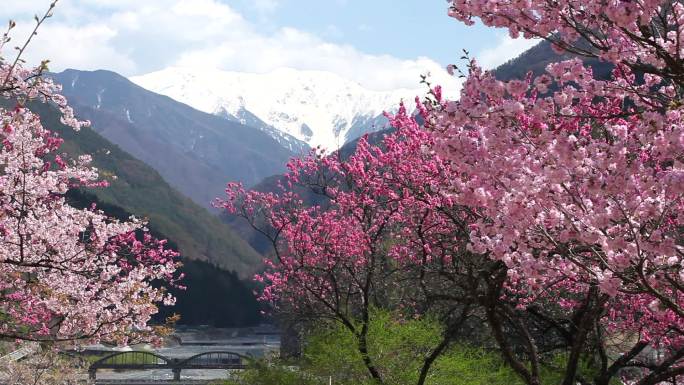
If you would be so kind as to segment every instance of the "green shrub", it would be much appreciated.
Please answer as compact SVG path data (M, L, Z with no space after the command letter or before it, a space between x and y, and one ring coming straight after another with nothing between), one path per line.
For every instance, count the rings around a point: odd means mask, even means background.
M241 373L235 381L226 383L248 385L327 384L330 376L334 385L370 385L375 384L370 377L357 348L356 339L348 329L338 324L322 324L306 337L302 359L297 364L300 370L294 370L276 362L268 363L262 362ZM387 311L373 310L369 332L369 355L388 385L405 385L416 384L424 357L439 343L443 330L438 321L429 318L402 320ZM426 385L512 385L523 384L497 354L463 344L454 344L435 361L427 377Z
M443 331L442 326L435 320L428 317L419 319L403 320L386 311L374 310L371 315L371 321L369 333L369 354L387 384L416 384L423 362L423 357L427 356L440 341ZM340 325L334 325L320 328L308 338L304 351L307 370L323 378L332 376L335 384L372 384L357 347L354 337L347 329ZM513 372L497 354L463 344L453 344L433 363L425 384L436 385L456 385L501 384L512 385L520 383Z

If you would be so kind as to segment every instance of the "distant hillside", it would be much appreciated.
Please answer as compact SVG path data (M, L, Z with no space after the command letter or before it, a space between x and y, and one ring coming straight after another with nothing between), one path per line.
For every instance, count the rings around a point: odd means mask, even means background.
M69 70L51 76L63 86L63 93L70 101L78 115L93 122L93 129L112 142L158 171L167 182L205 208L211 208L210 203L214 198L222 194L227 181L239 181L249 186L257 183L265 177L283 172L285 163L292 154L265 133L247 126L213 115L204 113L169 98L146 90L134 84L124 77L110 71L85 71Z
M170 291L176 298L176 305L168 307L161 305L159 313L154 316L154 322L163 323L170 315L177 314L181 316L177 324L190 325L211 325L217 327L239 327L252 326L260 323L262 319L261 315L262 305L257 301L253 291L253 283L241 280L235 272L226 270L216 266L212 263L181 257L182 266L178 272L186 275L181 283L185 288L174 288ZM130 217L130 213L119 206L101 201L94 194L81 190L70 190L66 197L68 202L73 206L82 208L87 207L94 203L109 216L124 220ZM169 239L168 247L178 251L178 246L172 239L157 228L156 223L152 222L149 226L150 232L159 239Z
M499 80L523 79L529 71L536 75L544 73L547 65L551 63L572 58L575 55L567 54L560 55L553 50L550 43L546 41L543 41L526 51L519 56L496 68L494 72ZM613 67L609 64L595 59L585 59L585 63L592 66L595 75L600 78L608 78Z
M255 288L252 282L243 281L233 272L223 270L203 261L186 261L181 269L186 278L182 282L186 289L172 289L171 293L178 299L173 307L162 307L154 319L161 322L174 313L179 314L181 318L178 324L187 325L209 325L223 328L253 326L259 324L262 320L261 310L265 309L262 304L258 302L254 293Z
M93 155L95 165L100 171L102 176L116 175L116 180L110 180L111 187L87 190L104 204L116 206L139 217L147 217L152 228L167 236L176 244L187 259L208 261L225 269L235 271L243 277L247 277L261 268L262 257L215 216L168 185L158 173L143 162L135 158L90 129L86 129L76 132L60 123L57 111L50 106L43 104L36 104L29 107L40 115L44 126L58 133L65 141L62 150L72 155L87 153Z

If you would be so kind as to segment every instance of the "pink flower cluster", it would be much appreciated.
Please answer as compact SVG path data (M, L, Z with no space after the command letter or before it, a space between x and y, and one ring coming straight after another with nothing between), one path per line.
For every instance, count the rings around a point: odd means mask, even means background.
M453 205L453 199L441 189L454 174L430 149L431 135L419 127L402 106L398 115L391 118L398 131L385 137L382 143L383 148L370 144L366 136L359 140L355 153L347 159L342 159L341 154L325 155L321 150L314 150L306 158L292 160L281 193L246 191L240 184L228 184L227 199L216 203L231 213L246 218L270 237L276 246L277 263L267 262L272 269L256 278L266 284L262 299L275 302L286 301L295 306L323 305L329 312L342 311L341 306L352 308L364 305L352 300L343 305L344 298L362 296L368 289L367 285L382 276L382 266L389 258L401 263L419 263L424 253L430 260L438 250L444 250L439 231L451 231L452 221L447 212ZM322 203L311 207L304 206L302 187L308 189ZM443 256L446 261L451 256L449 251Z
M353 313L375 296L396 298L400 307L439 301L457 303L463 308L480 307L506 360L528 384L540 384L540 351L534 330L555 330L571 351L598 355L602 363L594 383L607 385L616 375L637 384L653 384L684 376L684 106L681 100L684 72L681 38L684 34L684 7L680 2L645 1L507 0L477 1L452 0L449 15L472 25L477 17L486 25L507 28L512 36L539 37L551 40L557 48L611 62L614 69L610 79L597 79L580 58L549 64L544 74L503 82L471 61L459 100L444 100L438 86L417 107L424 129L403 109L389 119L396 130L375 147L362 138L350 158L318 152L292 162L282 194L246 191L237 185L229 185L223 207L246 218L273 241L278 259L260 279L266 283L265 299L290 302L303 311L317 311L334 318ZM570 353L563 383L574 384L579 377L578 356ZM302 186L319 197L317 206L303 207ZM525 359L515 352L503 330L518 336ZM646 346L658 353L656 358L646 358Z
M40 101L53 104L62 112L62 123L78 129L88 124L76 119L66 101L58 92L60 87L40 76L42 69L29 70L0 61L0 79L7 79L2 86L2 98L19 102L13 109L0 108L0 171L0 311L3 315L0 325L0 336L36 340L104 340L123 344L148 334L152 329L146 324L157 310L157 303L173 304L174 300L163 287L175 282L176 253L148 234L144 223L134 218L123 222L108 217L97 209L78 209L67 204L64 194L71 188L101 186L106 183L99 180L97 170L90 165L91 156L83 155L74 160L59 151L62 140L41 125L40 118L25 107L30 102Z

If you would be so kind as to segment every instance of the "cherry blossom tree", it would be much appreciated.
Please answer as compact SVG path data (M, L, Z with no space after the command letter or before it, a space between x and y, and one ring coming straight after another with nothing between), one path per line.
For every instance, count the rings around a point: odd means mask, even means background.
M624 64L636 71L657 75L681 86L684 69L681 53L681 41L684 28L684 5L681 1L637 0L590 1L572 0L551 1L543 0L501 0L483 1L449 0L450 6L449 15L471 26L478 19L487 26L508 29L511 37L540 38L550 41L558 51L575 53L582 56L598 58L607 62Z
M97 170L90 165L91 157L85 154L73 159L58 151L63 140L41 125L40 117L30 111L31 103L48 103L61 111L63 123L77 130L89 123L77 120L65 99L59 93L60 87L45 77L46 63L34 69L24 68L20 56L29 42L29 38L14 61L0 60L0 94L3 99L0 109L0 249L0 337L40 341L81 340L90 341L104 340L123 344L135 339L151 337L154 331L147 323L157 310L157 303L171 304L175 301L166 291L165 287L175 282L176 253L166 247L165 242L151 237L141 220L119 221L108 217L96 208L78 209L66 204L65 193L72 188L105 187L107 183L99 179ZM37 18L36 29L51 15L54 3L42 19ZM1 43L9 42L9 33L5 33ZM14 22L10 22L9 29L14 27Z
M7 359L0 362L0 377L4 384L13 385L91 385L92 381L87 380L87 360L80 358L74 358L64 355L52 350L39 351L24 359L19 361L15 361Z
M230 183L227 189L227 199L216 202L231 213L246 218L251 225L269 238L274 247L276 260L269 263L271 269L256 278L266 284L261 298L300 316L320 320L333 320L342 324L353 334L370 378L384 384L388 376L368 349L369 329L374 308L393 309L410 317L427 313L438 314L445 325L445 332L441 341L424 355L416 383L425 384L432 364L463 330L471 312L471 306L461 303L444 306L438 281L430 279L439 269L427 269L428 265L465 265L461 258L452 258L453 250L462 249L463 236L461 214L441 188L453 177L450 168L428 149L431 144L430 134L420 128L403 107L391 120L397 131L384 137L380 146L371 144L366 136L360 139L354 153L346 159L339 153L326 155L322 150L315 150L305 158L292 160L285 180L276 192L247 191L238 184ZM304 199L313 193L319 204L305 207Z
M449 187L458 203L475 209L481 217L471 224L471 250L506 264L506 274L501 276L501 296L516 307L487 310L488 322L506 359L529 384L538 384L546 358L532 332L536 324L558 324L560 314L569 314L572 328L553 327L565 333L570 346L564 365L564 385L577 382L606 384L620 376L639 384L654 384L665 380L680 381L684 375L682 333L683 312L682 229L684 137L682 125L679 35L682 6L679 2L617 1L535 1L521 2L499 1L476 2L452 1L450 15L470 24L476 16L487 25L508 28L512 36L540 37L551 40L557 48L611 62L615 67L611 80L597 80L579 58L549 65L546 74L503 83L471 62L460 100L426 103L426 124L438 135L436 151L453 162L459 173ZM584 353L594 353L600 363L590 378L578 370ZM522 354L511 349L511 334L522 340Z
M680 112L675 108L663 113L652 107L658 102L645 96L649 84L637 84L628 67L617 65L613 81L597 81L579 59L549 65L547 75L502 83L473 64L459 101L428 105L428 125L439 135L437 149L459 168L450 188L456 201L475 210L481 217L470 225L471 250L506 264L506 272L500 276L500 298L507 298L486 310L488 323L507 360L529 384L538 384L546 357L532 331L540 325L556 330L569 346L564 383L586 382L607 383L620 373L646 384L676 377L682 373L681 291L682 269L681 263L682 151ZM584 353L594 349L601 362L593 379L584 378L578 369ZM511 341L512 335L523 341L522 354L515 353ZM649 350L655 351L660 358L645 357ZM638 98L626 90L631 88L641 91ZM549 94L550 84L559 90ZM558 327L561 319L570 327ZM630 366L640 370L627 371Z
M559 384L608 384L620 381L641 385L684 381L684 271L683 266L684 146L682 88L682 4L678 2L646 1L450 1L450 15L469 24L479 17L485 25L508 28L512 36L539 37L553 41L555 48L613 63L613 77L599 80L579 58L549 65L545 74L504 82L469 61L459 101L442 100L439 86L418 107L426 132L404 110L390 120L398 131L376 149L362 139L355 154L347 160L320 154L291 163L288 183L305 185L326 196L326 204L302 208L302 198L287 186L281 195L249 192L230 184L225 208L246 218L272 238L278 260L262 278L266 281L265 298L289 301L296 307L345 322L342 316L363 320L366 304L412 308L417 312L437 306L445 313L481 319L496 347L522 380L531 385L542 384L551 372L559 375ZM381 382L382 375L368 365L370 374ZM363 354L363 328L357 332Z

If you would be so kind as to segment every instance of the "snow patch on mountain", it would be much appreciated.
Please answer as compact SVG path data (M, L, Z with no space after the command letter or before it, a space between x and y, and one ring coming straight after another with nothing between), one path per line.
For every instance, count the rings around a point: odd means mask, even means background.
M320 146L333 150L365 133L385 128L386 121L382 116L383 111L394 112L402 99L411 107L416 95L422 95L426 92L421 89L404 89L388 92L369 90L357 83L343 78L336 74L322 71L304 71L285 68L262 74L233 72L210 69L172 67L163 70L131 78L133 82L151 91L162 94L202 111L215 114L253 126L280 138L279 142L291 148L301 146L300 141L312 146Z
M241 108L237 111L230 112L222 107L213 113L228 120L239 122L241 124L258 129L267 134L282 146L294 154L306 154L310 148L307 143L292 136L269 125L244 108Z

